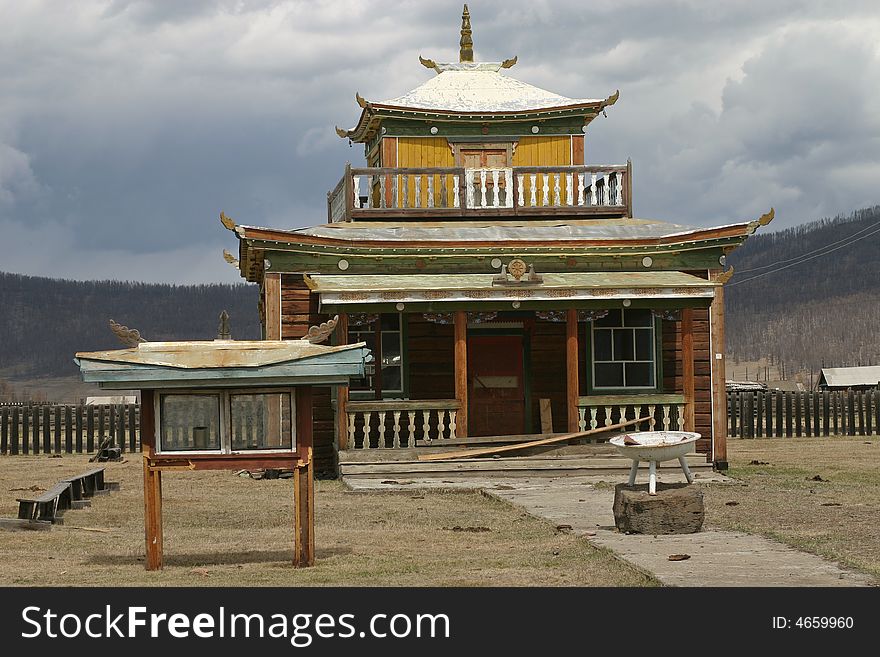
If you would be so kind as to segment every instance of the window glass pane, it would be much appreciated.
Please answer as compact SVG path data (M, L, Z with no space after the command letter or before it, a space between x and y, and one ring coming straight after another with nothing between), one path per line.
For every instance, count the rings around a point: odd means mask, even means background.
M594 321L594 326L622 326L621 319L621 310L617 309L609 310L607 315L600 319Z
M382 386L383 396L387 396L387 393L401 392L402 388L401 367L397 366L389 367L383 366L382 371Z
M381 330L400 331L400 314L383 314L380 316Z
M635 357L636 360L653 360L653 354L654 340L653 331L649 329L637 329L635 333L636 348Z
M632 329L614 329L613 332L613 359L617 361L633 360L634 356L633 333Z
M375 333L371 331L352 331L350 334L350 343L365 342L370 351L366 361L365 376L360 378L351 378L350 388L354 390L368 390L373 388L372 381L375 367L374 363L375 345Z
M595 378L594 387L598 388L623 387L624 382L623 375L623 364L619 363L595 363Z
M289 393L260 393L258 394L236 394L230 396L230 421L232 433L231 447L233 451L265 449L292 449L291 406Z
M605 329L596 329L593 334L594 340L594 359L597 361L607 361L612 360L612 331Z
M650 362L625 363L626 373L626 387L654 387L654 364Z
M651 327L653 324L653 317L651 311L648 309L627 309L624 313L625 326L632 327Z
M401 361L401 355L400 332L382 332L382 368L388 367L399 366Z
M220 403L218 395L201 395L167 394L161 396L160 407L160 451L177 451L216 450L220 449Z

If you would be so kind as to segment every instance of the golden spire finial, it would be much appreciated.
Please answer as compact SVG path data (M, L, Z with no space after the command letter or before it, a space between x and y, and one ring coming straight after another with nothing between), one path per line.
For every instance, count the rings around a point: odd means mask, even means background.
M473 62L473 44L469 10L467 4L464 4L462 19L462 23L460 45L460 62Z

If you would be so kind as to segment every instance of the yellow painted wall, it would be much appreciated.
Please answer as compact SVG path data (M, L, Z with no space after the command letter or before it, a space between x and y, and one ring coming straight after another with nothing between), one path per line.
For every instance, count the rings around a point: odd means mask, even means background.
M446 139L442 137L416 138L410 138L400 137L398 141L398 153L397 166L403 168L450 168L455 166L452 152ZM434 192L434 204L436 208L443 206L441 176L435 174L432 181ZM428 204L428 175L421 176L420 185L421 190L419 206L426 208ZM415 181L411 175L407 182L408 207L415 207ZM447 194L447 201L449 206L453 188L452 176L446 176ZM398 186L403 184L398 176Z
M562 165L567 166L571 164L571 136L539 136L537 137L522 137L514 153L512 165L516 167L523 166L549 166Z
M536 137L521 137L513 157L512 165L516 167L547 166L571 166L571 136L538 136ZM543 205L542 193L543 195L544 174L537 174L535 180L537 205ZM531 193L531 175L525 174L523 180L523 190L525 203L530 205ZM549 202L553 203L555 177L551 176L547 179ZM566 191L566 181L563 176L560 180L560 194L564 198Z
M571 166L571 136L536 136L521 138L513 156L512 167L545 166ZM455 166L452 152L446 139L442 137L399 137L397 145L397 168L439 168ZM414 175L407 176L407 207L428 207L428 174L423 174L419 176L420 197L417 205L415 197L416 180ZM442 175L432 175L434 207L452 206L453 176L446 176L447 197L445 204L442 197ZM536 174L536 205L543 205L544 174ZM527 173L522 181L526 204L530 204L531 188L531 177ZM548 195L553 195L556 176L547 176ZM559 183L564 197L567 185L564 176L560 176ZM398 190L402 189L404 180L398 175L397 180ZM389 204L393 203L390 198L392 192L388 191ZM378 199L378 186L373 192Z

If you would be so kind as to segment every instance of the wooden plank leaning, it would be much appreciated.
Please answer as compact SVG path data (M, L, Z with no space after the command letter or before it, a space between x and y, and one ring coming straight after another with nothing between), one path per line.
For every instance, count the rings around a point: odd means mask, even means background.
M497 447L461 450L452 452L446 452L439 454L419 456L418 461L433 461L464 458L475 456L489 455L572 440L587 436L610 431L641 423L650 422L652 418L648 417L643 417L590 430L559 435L532 441Z

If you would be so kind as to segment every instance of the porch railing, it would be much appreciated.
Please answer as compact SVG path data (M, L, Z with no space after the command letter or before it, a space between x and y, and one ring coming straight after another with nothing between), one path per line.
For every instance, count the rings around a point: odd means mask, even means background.
M686 403L683 395L671 394L659 394L657 395L620 395L579 397L578 402L579 430L583 431L598 428L641 417L651 417L650 421L639 424L637 428L643 431L652 430L685 431L685 409Z
M495 215L592 214L609 215L629 215L631 170L627 165L484 168L352 168L349 164L342 179L328 195L328 220L332 223L355 219L418 216L457 217Z
M393 400L389 401L348 401L345 406L349 449L387 449L415 447L416 441L432 441L456 438L456 420L460 403L455 400Z

